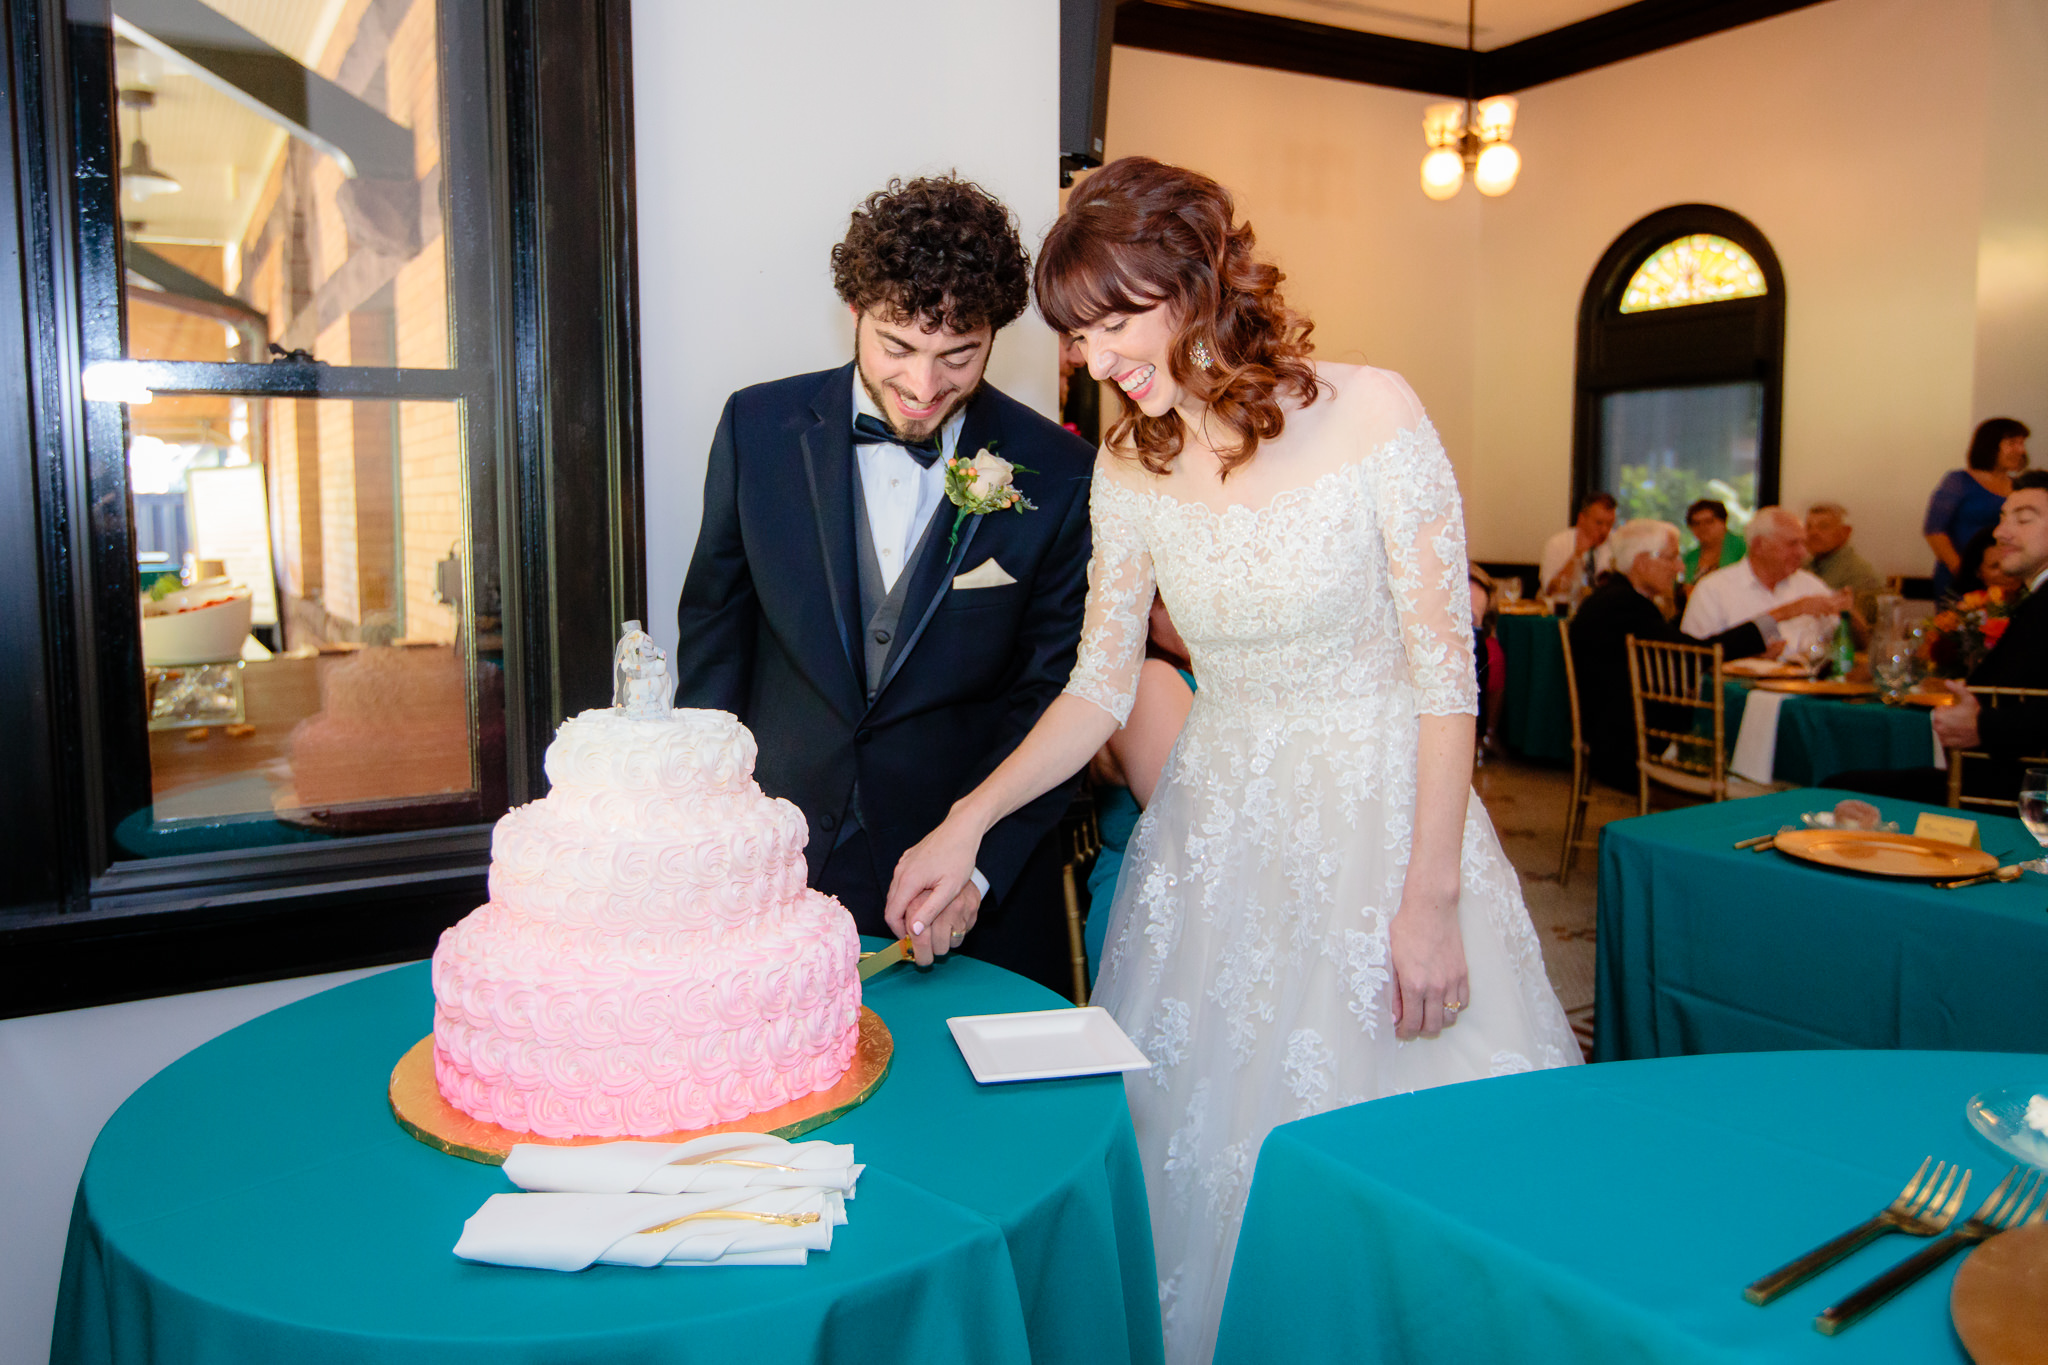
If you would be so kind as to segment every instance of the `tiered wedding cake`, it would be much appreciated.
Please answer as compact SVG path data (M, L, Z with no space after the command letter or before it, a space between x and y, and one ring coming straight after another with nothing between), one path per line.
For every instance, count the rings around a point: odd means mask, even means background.
M752 779L756 743L727 712L669 709L666 660L630 622L621 651L619 706L580 714L563 724L544 761L552 792L498 821L487 903L444 934L433 958L435 1075L442 1096L471 1117L546 1137L652 1136L733 1121L830 1087L853 1061L859 1030L858 938L851 917L836 901L807 888L805 819L792 803L766 797Z

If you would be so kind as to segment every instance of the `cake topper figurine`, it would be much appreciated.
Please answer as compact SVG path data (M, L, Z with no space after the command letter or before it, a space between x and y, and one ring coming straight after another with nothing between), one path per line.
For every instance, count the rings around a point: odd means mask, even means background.
M638 619L626 621L614 660L614 710L628 719L666 719L670 713L674 687L669 671L667 655L642 629Z

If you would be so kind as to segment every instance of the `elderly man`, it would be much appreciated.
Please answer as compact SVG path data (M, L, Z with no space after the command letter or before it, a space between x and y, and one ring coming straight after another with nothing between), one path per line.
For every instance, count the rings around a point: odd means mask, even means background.
M1875 598L1887 588L1884 580L1850 543L1853 529L1847 510L1838 502L1826 501L1811 504L1805 521L1805 546L1811 558L1809 569L1831 589L1851 591L1853 598L1853 611L1865 630L1875 621Z
M1578 599L1591 589L1600 575L1611 568L1611 556L1606 543L1618 517L1615 497L1603 491L1588 494L1579 508L1574 525L1552 536L1545 544L1539 563L1539 578L1544 596Z
M1615 571L1582 603L1569 628L1582 722L1596 779L1627 790L1637 786L1637 748L1626 645L1628 636L1675 643L1695 642L1664 620L1654 600L1670 593L1682 567L1678 528L1669 522L1641 519L1625 523L1610 539ZM1840 606L1833 594L1823 594L1774 604L1704 641L1721 645L1728 659L1761 654L1781 636L1781 624L1796 617L1834 614ZM1683 723L1683 715L1648 717L1655 727L1670 728Z
M1680 625L1685 635L1704 641L1779 605L1830 592L1825 582L1800 567L1805 557L1805 528L1799 520L1781 507L1761 508L1750 522L1746 557L1704 576L1692 592ZM1824 644L1837 630L1836 615L1848 606L1849 594L1837 594L1832 615L1806 615L1786 625L1777 652L1787 657L1798 657L1816 643Z

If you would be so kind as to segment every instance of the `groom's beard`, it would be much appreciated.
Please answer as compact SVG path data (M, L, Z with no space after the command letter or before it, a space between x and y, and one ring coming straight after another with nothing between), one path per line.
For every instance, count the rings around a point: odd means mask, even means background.
M857 353L855 358L857 375L875 408L898 436L912 440L921 440L942 429L946 422L972 402L985 382L985 370L973 387L964 391L932 417L906 428L898 422L893 406L884 392L870 380L861 364Z

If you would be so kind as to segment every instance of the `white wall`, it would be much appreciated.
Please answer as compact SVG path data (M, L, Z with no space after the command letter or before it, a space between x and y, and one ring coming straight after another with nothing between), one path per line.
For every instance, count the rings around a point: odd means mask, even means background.
M852 354L851 320L832 290L828 256L858 201L893 177L955 170L985 186L1014 212L1031 249L1055 216L1057 184L1058 7L1047 0L893 0L887 4L794 0L773 4L730 4L699 0L635 0L633 11L642 376L650 632L673 651L676 606L699 520L705 455L725 398L738 387L844 363ZM988 376L999 388L1049 414L1056 403L1057 361L1053 334L1030 312L999 336Z
M1326 359L1368 363L1402 372L1427 406L1462 477L1472 449L1474 307L1480 207L1472 193L1446 203L1431 203L1417 189L1422 98L1406 92L1120 47L1114 49L1106 156L1143 155L1200 170L1227 186L1256 230L1259 251L1287 273L1282 293L1314 318L1316 353Z
M1421 115L1430 97L1118 47L1111 86L1110 150L1178 161L1223 179L1289 277L1288 297L1316 317L1321 353L1403 370L1431 409L1461 478L1474 557L1525 560L1568 518L1577 310L1593 266L1618 234L1650 211L1687 201L1719 204L1751 218L1773 244L1785 271L1788 320L1781 491L1789 504L1835 497L1853 510L1861 549L1885 572L1925 573L1932 563L1917 532L1927 495L1943 471L1958 466L1972 424L1986 415L2016 415L2048 435L2048 48L2048 7L2039 0L1836 0L1524 92L1515 141L1525 160L1520 184L1504 199L1483 201L1470 189L1440 205L1420 195Z
M0 1021L0 1279L0 1365L45 1365L73 1197L91 1146L108 1117L145 1081L193 1048L261 1014L318 992L389 968L375 968Z

